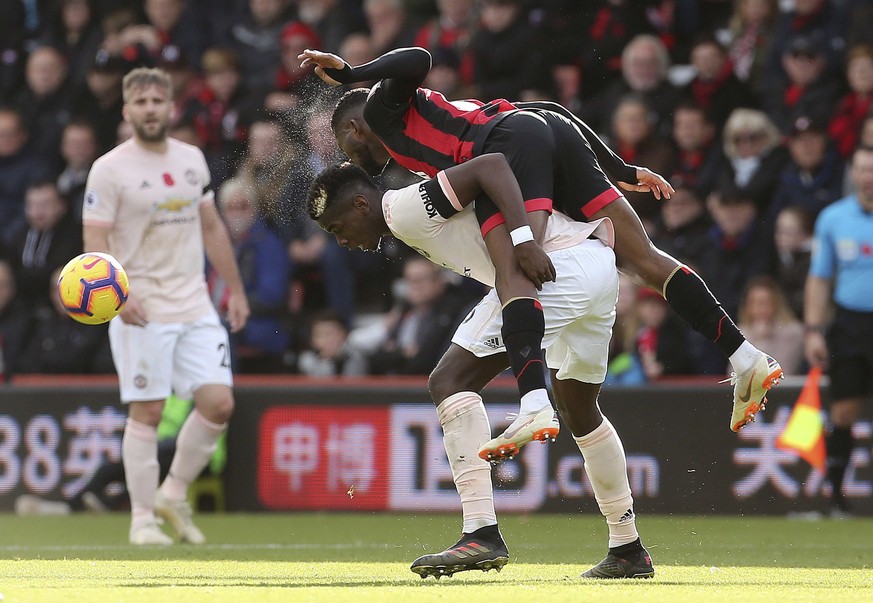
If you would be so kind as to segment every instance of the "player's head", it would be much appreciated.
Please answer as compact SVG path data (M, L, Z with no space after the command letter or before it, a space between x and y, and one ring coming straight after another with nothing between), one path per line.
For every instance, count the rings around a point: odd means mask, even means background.
M344 247L373 251L378 249L380 238L387 232L387 228L381 206L382 194L364 170L354 164L346 162L326 168L320 173L311 184L307 198L307 210L310 216L314 220L327 232L334 235L338 243Z
M372 176L378 175L389 160L390 156L382 143L374 134L363 118L363 111L370 89L362 88L356 88L346 92L337 103L331 119L331 126L338 145L351 161L361 167Z
M135 137L142 142L160 142L165 141L173 107L171 92L172 88L170 77L165 71L154 68L137 68L128 73L123 79L122 88L124 103L123 115L133 128Z

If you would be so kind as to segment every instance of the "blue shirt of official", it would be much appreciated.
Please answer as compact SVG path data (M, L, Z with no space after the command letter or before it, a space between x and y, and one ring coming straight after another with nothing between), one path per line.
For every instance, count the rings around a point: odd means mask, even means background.
M815 226L814 243L809 275L825 279L833 279L834 284L833 299L838 306L857 312L873 312L873 212L864 211L856 196L852 195L839 200L824 209L817 219Z

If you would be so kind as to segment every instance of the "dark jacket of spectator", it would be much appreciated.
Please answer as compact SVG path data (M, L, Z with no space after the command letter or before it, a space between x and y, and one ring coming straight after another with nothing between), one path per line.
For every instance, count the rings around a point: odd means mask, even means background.
M803 170L794 162L789 162L781 172L772 199L769 209L770 221L774 220L780 210L791 205L801 206L811 212L814 216L831 203L842 197L843 164L834 147L828 147L823 162L814 173L809 173Z

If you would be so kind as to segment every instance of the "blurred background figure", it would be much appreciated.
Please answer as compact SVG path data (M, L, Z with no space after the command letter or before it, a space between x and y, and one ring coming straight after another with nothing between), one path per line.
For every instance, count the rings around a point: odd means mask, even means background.
M695 372L690 352L687 329L671 311L665 299L657 292L647 287L639 287L636 300L636 312L639 328L635 338L636 353L647 381L656 380L664 376L689 374Z
M88 63L98 50L102 36L99 25L96 0L62 0L53 4L43 39L46 44L59 50L65 58L68 69L68 83L75 88L84 85Z
M398 289L395 295L396 304L385 319L385 335L378 347L368 358L372 374L414 375L428 375L448 347L455 329L472 305L472 301L459 289L449 284L450 273L421 256L412 256L404 263L403 276L397 285Z
M91 123L83 119L73 119L65 126L61 135L60 152L63 162L63 166L56 180L57 189L59 194L68 200L70 213L76 223L81 223L82 208L88 172L95 159L99 154L99 144L96 131Z
M662 200L658 226L652 237L658 248L692 266L698 266L707 253L711 245L709 233L712 227L712 222L704 201L692 189L678 186L670 199Z
M687 99L706 111L708 118L719 128L723 125L732 110L736 108L754 106L754 99L748 88L735 74L728 52L712 34L703 34L698 36L692 45L690 55L691 65L694 69L695 75L682 91Z
M406 9L403 0L363 0L363 9L370 34L374 56L379 56L393 49L412 45L413 29L409 26ZM344 56L341 52L340 56Z
M21 298L16 295L15 275L11 263L4 259L0 259L0 363L3 369L0 373L0 380L5 381L20 370L21 353L27 341L31 324L31 309L27 307Z
M255 196L256 188L250 181L234 178L223 183L218 196L218 208L227 226L251 311L249 318L243 330L232 335L231 340L234 367L240 373L273 373L285 370L284 358L289 345L286 310L290 264L281 238L267 227L258 217ZM221 316L226 314L229 289L216 271L209 266L207 270L207 281L213 302Z
M619 288L616 306L616 316L609 348L609 360L604 385L636 386L646 382L646 376L636 349L636 338L639 328L636 304L639 287L625 274L619 272Z
M419 28L414 38L413 45L425 48L432 52L442 49L451 49L459 59L459 71L462 85L469 85L473 83L473 64L470 45L478 26L479 16L476 3L472 0L435 0L438 14Z
M120 56L115 56L104 50L99 50L89 62L85 77L85 85L74 91L72 102L72 114L84 119L95 125L101 152L104 152L115 146L117 128L122 121L122 94L121 85L126 63Z
M727 29L719 31L719 40L727 43L729 56L735 74L741 81L746 83L754 94L759 95L763 92L764 78L764 71L775 26L776 19L779 14L779 0L734 0L734 5Z
M797 206L789 206L784 208L777 214L774 233L775 261L774 273L790 308L796 317L802 317L805 280L809 270L813 238L814 217L808 209Z
M699 197L705 198L713 189L717 180L719 165L722 156L718 138L719 130L707 116L705 109L689 102L682 102L675 109L672 131L672 141L675 147L674 160L670 181L675 186L691 187Z
M14 259L18 295L31 310L50 307L56 286L48 281L51 274L62 267L71 259L82 252L83 247L81 226L71 214L67 200L61 196L54 182L47 180L30 185L25 194L25 218L12 233L10 246Z
M849 157L858 143L864 122L873 110L873 39L868 44L854 46L848 52L846 62L846 75L849 91L839 100L831 119L827 132L835 142L841 157L845 158Z
M273 86L276 71L279 67L280 37L283 27L294 17L288 0L248 0L247 9L240 19L230 25L229 30L223 38L229 38L229 44L240 56L243 68L244 84L251 90L270 90Z
M738 325L745 336L753 345L758 346L779 358L786 375L800 375L805 373L805 364L803 356L803 347L804 331L802 323L789 307L783 292L775 280L767 275L760 275L749 279L742 297L738 313Z
M309 339L307 348L301 352L297 367L301 374L314 377L347 376L359 376L368 374L368 363L364 354L348 342L349 331L341 316L330 310L325 310L312 315L309 326Z

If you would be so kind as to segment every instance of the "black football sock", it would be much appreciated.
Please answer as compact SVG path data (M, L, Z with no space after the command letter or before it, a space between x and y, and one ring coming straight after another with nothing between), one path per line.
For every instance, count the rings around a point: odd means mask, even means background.
M516 378L520 397L532 391L546 388L542 345L545 326L543 308L538 300L531 298L515 298L503 307L502 314L503 318L502 335L513 373Z
M833 427L826 439L827 461L827 472L826 476L832 487L832 496L835 501L842 501L843 497L842 488L844 477L851 457L851 453L854 446L854 440L850 428Z
M479 528L473 532L463 535L468 539L476 539L495 544L503 543L502 534L501 536L497 523Z
M692 270L685 266L680 266L667 281L665 289L666 300L673 311L687 321L693 329L718 346L728 358L745 342L745 338L700 277Z
M629 555L633 555L643 550L643 546L639 537L635 541L615 547L610 547L609 550L610 553L619 557L623 557Z

